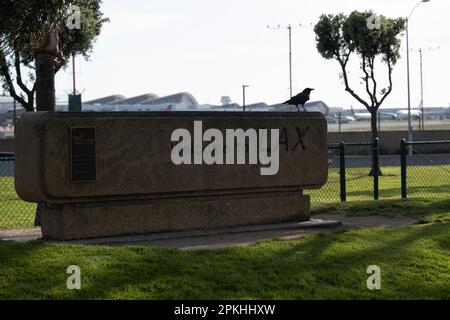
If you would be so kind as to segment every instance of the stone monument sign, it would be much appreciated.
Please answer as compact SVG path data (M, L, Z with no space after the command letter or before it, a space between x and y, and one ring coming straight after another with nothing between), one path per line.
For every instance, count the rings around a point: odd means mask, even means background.
M66 113L52 112L26 113L16 126L16 189L20 197L25 201L45 204L42 213L42 232L45 237L64 240L188 230L222 228L246 225L309 220L310 200L302 190L319 188L325 184L328 176L327 126L324 116L319 113L223 112Z

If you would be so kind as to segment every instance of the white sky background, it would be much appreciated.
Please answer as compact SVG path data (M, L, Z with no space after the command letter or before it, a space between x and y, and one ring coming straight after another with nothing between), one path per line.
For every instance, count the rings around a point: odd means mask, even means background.
M96 44L90 61L86 62L78 58L78 86L83 92L84 101L112 94L122 94L128 97L151 92L161 96L187 91L193 94L200 103L220 104L220 96L231 96L232 102L242 103L242 84L251 85L247 90L247 103L266 102L270 104L284 102L289 95L288 56L288 30L268 30L266 25L315 24L322 13L336 13L370 9L389 17L407 16L419 0L146 0L103 0L103 13L112 20L105 27ZM410 20L410 45L412 49L441 47L438 51L424 51L425 106L431 107L448 106L450 101L450 36L450 0L432 0L419 6ZM311 100L322 100L331 106L344 107L361 107L345 90L339 76L338 62L324 60L317 51L312 27L294 29L293 40L293 77L295 94L307 87L315 88ZM402 58L394 69L394 91L385 102L384 107L407 107L406 83L406 44L403 40ZM411 62L412 106L417 107L420 102L419 52L411 51ZM71 66L57 75L57 97L66 100L66 93L71 90ZM360 72L358 61L350 69L353 85L358 85ZM377 73L381 76L387 74L383 65ZM362 86L358 93L364 94Z

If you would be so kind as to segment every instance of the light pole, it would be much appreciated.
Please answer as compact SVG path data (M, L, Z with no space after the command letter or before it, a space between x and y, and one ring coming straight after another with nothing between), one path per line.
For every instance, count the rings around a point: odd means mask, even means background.
M420 75L421 81L420 79L421 87L421 105L420 103L421 109L421 126L423 132L424 130L424 114L425 116L424 109L424 96L423 77L423 56L422 49L419 50L420 56Z
M242 86L243 90L243 110L245 113L246 109L246 88L249 88L249 85L244 85Z
M302 28L312 26L312 24L305 26L301 24L297 25L299 26L289 24L285 27L283 27L279 25L276 27L267 26L268 29L280 29L285 28L288 30L289 50L289 84L290 98L294 97L293 96L293 81L292 60L292 30L295 28Z
M421 4L426 2L430 2L430 0L422 0L415 6L409 15L406 20L406 31L407 53L407 82L408 104L408 142L413 142L413 132L412 128L411 109L411 99L410 78L410 72L409 41L409 21L416 8ZM412 154L412 148L410 145L410 148L409 153Z
M292 27L290 23L287 28L288 28L289 40L289 74L290 92L290 98L294 97L293 96L292 79Z
M433 48L429 47L429 48L425 50L421 48L418 50L419 54L420 62L420 79L421 101L420 105L421 113L421 130L424 131L425 129L425 118L424 97L424 84L423 63L423 55L425 52L429 52L433 51L440 50L440 47L437 47ZM413 50L411 49L411 51L415 51Z

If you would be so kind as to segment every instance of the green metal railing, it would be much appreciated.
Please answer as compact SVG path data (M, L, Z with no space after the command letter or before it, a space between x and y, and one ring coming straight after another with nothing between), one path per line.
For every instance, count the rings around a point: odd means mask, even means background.
M347 202L347 179L346 154L349 149L356 147L367 147L371 149L372 155L372 169L371 173L373 176L373 199L378 201L379 197L379 177L380 173L379 160L379 139L377 138L372 142L350 143L347 144L342 142L342 143L335 145L329 145L329 149L334 149L339 151L339 159L340 193L340 198L341 202Z

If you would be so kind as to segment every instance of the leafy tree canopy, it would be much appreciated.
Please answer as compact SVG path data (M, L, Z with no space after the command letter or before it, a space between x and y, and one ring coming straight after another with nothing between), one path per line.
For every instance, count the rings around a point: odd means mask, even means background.
M96 39L100 33L104 23L108 21L100 10L102 0L0 0L0 8L8 8L0 11L0 79L6 92L10 93L14 97L28 110L33 108L33 99L35 91L34 80L34 74L36 54L39 50L47 46L50 37L53 32L57 46L57 52L55 52L54 69L55 73L65 66L69 58L73 53L80 54L87 59L91 53ZM81 29L71 29L67 27L67 22L74 13L70 10L72 4L80 8ZM29 72L27 81L31 83L31 89L22 76L21 67L26 67ZM16 85L21 89L20 93L16 92Z
M326 14L322 15L315 27L317 50L326 59L334 59L339 62L346 90L359 102L365 106L374 115L392 90L393 86L392 75L393 68L400 58L400 51L401 41L399 37L401 33L405 28L405 19L401 18L393 19L382 16L377 16L371 11L362 12L354 11L348 16L342 14ZM351 87L348 75L347 65L352 54L358 56L361 62L362 76L370 101L366 101ZM376 58L380 58L383 63L387 66L389 85L385 88L378 90L375 74L376 65L375 64Z

